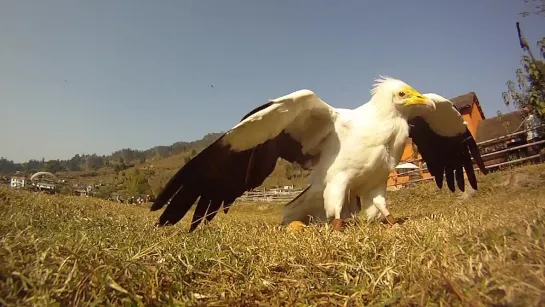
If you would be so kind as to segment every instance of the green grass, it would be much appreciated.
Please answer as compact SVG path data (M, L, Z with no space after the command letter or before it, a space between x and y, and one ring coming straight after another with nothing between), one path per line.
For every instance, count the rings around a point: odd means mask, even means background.
M227 216L221 212L211 224L187 235L188 220L184 219L179 225L154 230L152 224L161 212L149 212L146 207L129 206L95 199L37 194L0 189L0 304L21 306L158 305L256 306L260 305L391 306L419 305L474 306L534 306L545 304L545 211L544 166L530 166L482 177L481 189L474 197L461 201L458 194L439 190L431 183L388 194L389 208L396 216L410 219L398 227L389 227L376 223L351 225L343 232L333 232L324 225L316 225L295 233L279 226L282 205L264 204L236 204Z

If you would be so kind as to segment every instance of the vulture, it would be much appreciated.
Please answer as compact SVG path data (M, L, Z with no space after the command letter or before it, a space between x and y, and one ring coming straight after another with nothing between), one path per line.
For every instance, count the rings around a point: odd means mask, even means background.
M477 181L473 164L474 160L483 174L487 173L477 145L460 113L450 100L435 94L423 94L400 79L380 76L371 89L371 100L355 109L334 108L325 102L311 90L302 89L269 101L246 114L241 121L184 165L175 173L159 193L150 210L154 211L166 207L155 224L159 227L176 224L184 217L192 206L196 205L188 232L194 231L202 221L209 224L221 209L226 213L238 197L262 184L273 171L279 157L310 170L308 186L296 197L283 206L282 224L298 223L307 224L313 221L331 221L334 229L342 230L345 219L364 211L368 221L380 218L391 224L398 222L388 210L385 198L388 177L400 160L408 138L412 138L437 185L441 190L445 178L449 189L454 193L456 185L461 192L465 190L464 169L470 185L477 191Z

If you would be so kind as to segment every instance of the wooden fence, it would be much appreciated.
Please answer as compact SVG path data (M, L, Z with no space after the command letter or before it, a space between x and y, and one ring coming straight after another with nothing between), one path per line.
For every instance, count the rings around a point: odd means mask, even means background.
M521 164L521 163L539 159L543 155L539 153L528 156L519 157L512 159L507 158L510 153L520 153L521 149L525 149L531 146L544 144L545 140L536 141L513 147L507 147L507 142L518 136L522 135L533 129L527 129L489 140L477 143L487 170L494 170L511 165ZM429 175L428 169L424 167L400 174L393 174L389 176L395 182L388 185L389 188L394 186L401 187L419 182L431 180L435 177ZM398 177L404 178L413 174L418 174L424 178L422 178L411 180L404 180L401 182L396 182ZM506 148L486 150L486 153L483 153L484 149L500 143L504 143ZM403 161L417 164L423 159L420 158L409 161ZM496 163L486 163L495 160L508 160ZM475 166L475 172L480 172L479 168ZM536 128L544 128L545 125L543 125ZM427 175L430 177L423 177ZM475 163L474 159L471 160Z
M490 150L482 155L485 165L488 170L492 170L511 165L518 164L540 158L542 155L538 153L530 156L520 157L503 162L486 165L486 161L493 161L492 157L503 155L505 158L509 153L516 152L534 145L544 144L545 140L542 140L508 148ZM303 190L289 190L279 191L267 190L258 191L254 190L246 193L236 200L242 202L278 202L287 203L298 195ZM482 142L477 143L482 153L483 149L499 143L506 142L516 137L525 133L530 130L524 130L497 138ZM429 177L410 180L402 182L396 182L387 186L405 187L409 185L434 179L431 176ZM420 168L401 174L393 174L388 178L406 177L412 174L418 174L422 175L428 173L427 168ZM403 161L417 164L423 159L420 158L409 161ZM474 171L481 172L477 166ZM545 127L545 125L539 127Z
M279 202L286 203L293 199L303 191L301 190L297 190L293 189L295 190L281 191L282 192L268 190L270 191L263 190L261 191L253 191L247 192L237 199L237 201L244 202Z

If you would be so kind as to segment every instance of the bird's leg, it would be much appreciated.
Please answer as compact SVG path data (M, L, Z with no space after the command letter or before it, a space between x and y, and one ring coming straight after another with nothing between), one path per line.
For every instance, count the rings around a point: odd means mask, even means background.
M344 227L344 222L341 218L341 213L344 205L346 201L346 194L347 188L346 183L347 181L345 176L341 175L337 175L332 181L328 183L324 191L324 205L326 213L327 218L334 217L334 218L331 224L335 230L340 230Z
M341 219L344 220L349 219L351 218L354 222L358 223L358 214L361 210L361 202L359 197L356 191L352 190L348 190L347 195L347 199L346 197L347 202L343 207L341 213Z
M381 215L381 213L379 209L372 203L368 204L366 204L365 212L367 217L367 221L370 222L373 220L378 219Z
M395 218L391 214L387 208L386 203L386 201L382 191L381 190L373 199L373 204L375 205L385 218L388 223L392 225L396 224L397 222Z
M334 219L331 221L331 225L335 231L341 231L343 229L344 225L344 221L341 219Z

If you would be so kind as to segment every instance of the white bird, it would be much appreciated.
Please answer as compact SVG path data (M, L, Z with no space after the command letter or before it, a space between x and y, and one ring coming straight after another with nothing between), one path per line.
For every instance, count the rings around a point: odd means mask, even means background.
M309 179L309 187L283 207L283 224L299 221L307 224L312 220L332 220L335 229L340 229L344 219L359 213L363 207L369 221L382 216L390 223L396 222L386 206L385 196L388 177L400 160L408 137L412 138L440 189L445 175L449 189L454 192L456 181L460 190L464 190L463 168L473 189L478 188L471 158L472 155L482 172L487 173L475 142L460 114L450 101L436 94L422 94L401 80L381 76L372 87L370 101L353 110L331 107L310 90L300 90L272 100L251 111L235 126L182 167L168 182L151 207L152 212L168 205L157 222L157 226L173 225L180 221L199 198L189 231L195 230L202 220L210 222L222 206L226 214L233 202L245 192L261 185L274 170L278 157L312 170Z

